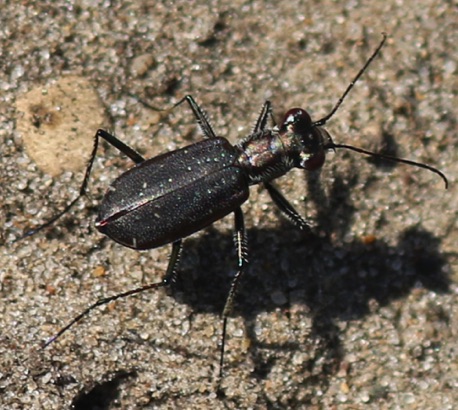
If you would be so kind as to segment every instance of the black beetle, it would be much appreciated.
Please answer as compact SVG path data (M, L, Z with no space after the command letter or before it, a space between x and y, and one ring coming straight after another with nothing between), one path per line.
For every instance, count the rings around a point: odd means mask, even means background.
M285 174L294 167L310 170L318 169L324 164L326 150L344 148L381 158L425 168L439 175L448 187L445 174L430 166L407 160L375 153L344 144L335 144L326 130L322 127L335 113L351 89L381 49L386 39L385 34L382 41L350 84L329 114L318 121L313 122L305 110L296 107L287 111L280 126L267 127L268 120L274 122L269 101L265 102L252 133L236 145L232 145L226 138L216 136L203 111L190 95L179 101L174 107L185 101L189 104L206 139L183 148L146 160L141 155L106 131L98 130L95 136L94 146L80 191L80 195L61 212L45 224L25 234L21 239L33 234L54 222L69 210L85 192L100 138L104 139L135 162L136 166L121 175L112 183L102 201L95 224L98 230L122 245L138 250L150 249L172 243L172 251L166 274L162 281L99 300L75 318L43 345L49 345L94 308L114 300L151 289L167 286L176 278L176 266L182 246L182 239L198 231L229 214L234 212L238 263L238 271L233 279L222 315L223 319L220 358L220 376L222 375L227 321L239 283L248 262L246 235L243 216L240 206L248 199L250 185L263 183L276 205L299 228L308 230L308 224L270 181Z

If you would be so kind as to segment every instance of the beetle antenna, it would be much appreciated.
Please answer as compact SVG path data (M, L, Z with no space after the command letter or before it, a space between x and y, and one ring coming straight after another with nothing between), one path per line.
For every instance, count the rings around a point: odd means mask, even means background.
M369 66L380 51L384 44L387 38L387 34L383 32L382 34L383 38L379 45L360 70L355 77L350 83L347 88L343 94L339 99L331 111L326 116L319 120L313 123L314 126L321 126L325 124L335 113L339 108L350 91L354 86L359 79Z
M343 144L336 144L332 143L332 144L326 147L327 148L332 149L341 148L350 150L370 156L394 162L402 163L421 168L426 169L440 176L445 184L445 189L449 188L448 187L448 180L445 175L439 170L429 165L406 159L383 154L377 153L360 148L349 145Z

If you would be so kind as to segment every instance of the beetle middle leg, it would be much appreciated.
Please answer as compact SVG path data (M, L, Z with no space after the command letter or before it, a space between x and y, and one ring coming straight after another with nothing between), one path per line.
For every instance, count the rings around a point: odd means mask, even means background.
M190 94L186 95L176 103L170 108L163 109L155 107L146 101L133 94L129 93L130 96L134 98L147 108L156 111L167 111L172 110L177 107L181 105L182 103L187 102L191 109L202 132L206 138L216 138L216 135L210 123L209 122L207 114L206 114L195 100Z
M247 238L244 221L243 213L241 208L237 208L234 213L235 234L234 234L237 251L238 263L238 270L232 281L231 285L222 314L223 323L220 356L220 371L219 375L221 380L223 375L223 370L227 322L228 318L233 308L234 298L237 292L238 286L248 263L248 257Z

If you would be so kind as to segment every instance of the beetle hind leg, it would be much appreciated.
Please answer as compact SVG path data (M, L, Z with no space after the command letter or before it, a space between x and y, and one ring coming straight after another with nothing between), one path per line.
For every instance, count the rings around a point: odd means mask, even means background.
M127 156L133 161L138 164L144 161L143 157L133 149L106 131L99 129L94 136L94 145L88 162L83 180L77 197L70 202L66 207L44 223L26 232L18 238L12 241L12 243L18 242L28 237L32 236L55 223L59 219L70 211L78 201L82 197L86 194L87 187L92 169L93 164L96 156L100 138L104 139L111 145Z
M78 315L71 320L67 325L62 328L53 336L44 343L42 347L45 348L54 342L68 330L86 316L93 310L98 307L126 297L141 293L145 291L159 289L157 288L167 287L175 282L177 274L176 267L180 257L182 246L182 241L181 239L173 243L172 248L172 252L169 261L166 273L163 279L159 282L142 286L134 289L111 296L100 299L91 305Z

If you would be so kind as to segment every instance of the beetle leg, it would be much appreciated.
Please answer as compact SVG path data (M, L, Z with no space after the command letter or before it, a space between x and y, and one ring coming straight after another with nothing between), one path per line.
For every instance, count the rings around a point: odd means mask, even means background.
M163 279L159 282L142 286L137 288L108 297L100 299L91 305L78 315L71 320L67 325L62 328L51 338L44 343L43 348L45 348L55 341L65 332L93 310L98 307L120 299L146 291L169 286L175 281L177 275L176 268L177 263L178 263L182 247L182 241L181 239L173 243L171 255L169 261L166 273Z
M255 134L259 132L264 130L267 124L270 115L270 117L271 121L275 127L275 121L273 117L271 105L271 102L268 100L266 100L261 109L261 110L254 127L253 128L252 134Z
M25 238L29 237L54 224L57 220L70 211L80 198L85 195L90 175L97 151L99 143L99 139L103 138L111 145L130 158L137 164L143 162L144 158L134 150L114 136L103 130L99 129L94 138L94 144L88 164L86 168L85 175L77 197L72 201L61 211L45 223L35 228L28 231L20 237L14 240L13 243L17 242Z
M162 282L164 287L174 283L177 277L177 272L176 268L179 262L180 257L182 249L182 238L172 243L172 250L167 268L166 273Z
M146 107L154 111L165 111L172 110L186 101L189 105L200 127L202 132L206 138L215 138L216 135L212 127L209 122L207 114L206 114L191 95L187 95L181 99L170 108L164 109L158 108L150 104L136 95L131 93L126 93L135 99Z
M100 137L104 139L111 145L127 156L133 161L137 164L146 161L140 154L117 138L111 134L106 131L99 129L96 134L95 138L97 142ZM94 150L91 159L90 163L90 167L92 167L92 163L95 157L97 147L97 143L96 141Z
M176 103L172 108L172 109L180 105L186 101L189 105L193 113L202 132L206 138L216 138L216 135L212 127L209 122L207 115L201 108L194 99L191 95L187 95Z
M234 211L235 233L235 240L237 249L238 263L238 271L232 281L230 290L228 294L222 315L223 322L220 357L220 379L222 378L226 335L227 321L233 307L234 298L237 292L238 286L248 263L248 258L247 239L243 214L240 207Z
M269 182L265 182L264 185L276 205L280 210L291 222L302 230L310 230L310 226L308 222L302 217L299 214L286 198L280 193L280 191Z

